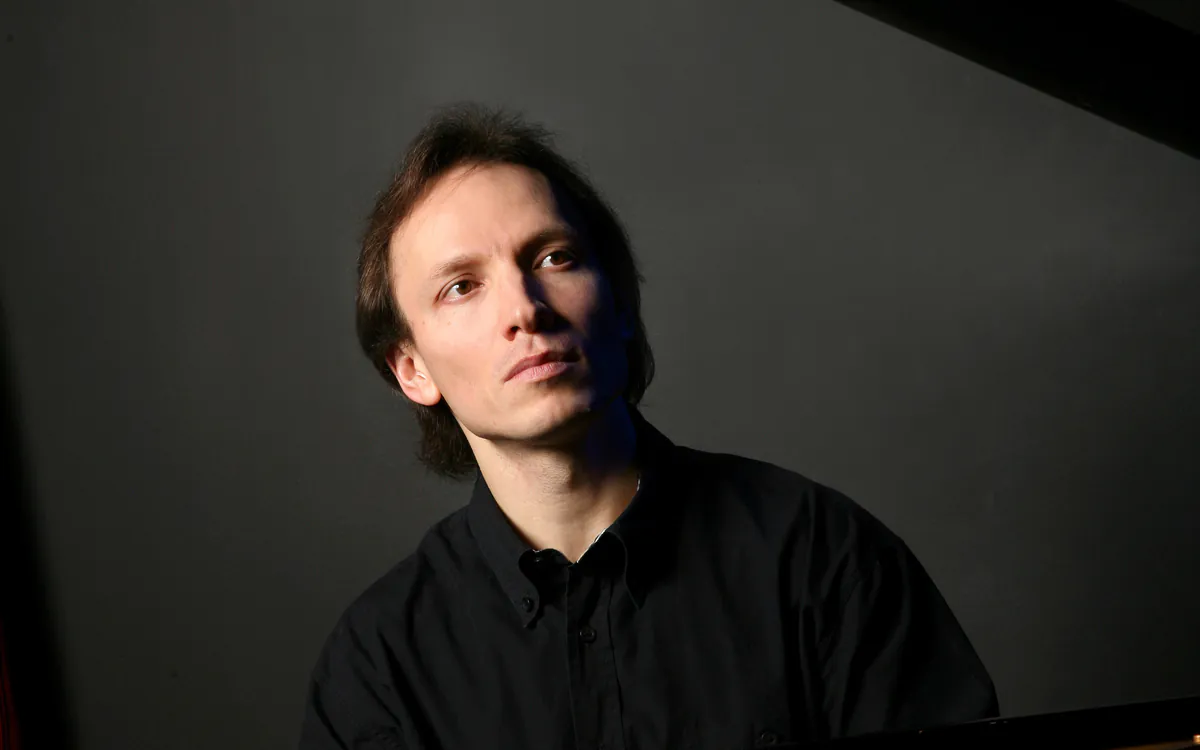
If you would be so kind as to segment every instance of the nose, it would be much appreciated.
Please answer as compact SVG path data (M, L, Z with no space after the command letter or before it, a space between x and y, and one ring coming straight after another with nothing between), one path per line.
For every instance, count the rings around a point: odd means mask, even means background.
M544 330L552 324L555 314L544 298L541 286L533 276L517 273L503 284L502 296L503 302L502 309L506 311L506 328L511 337L521 331L531 334Z

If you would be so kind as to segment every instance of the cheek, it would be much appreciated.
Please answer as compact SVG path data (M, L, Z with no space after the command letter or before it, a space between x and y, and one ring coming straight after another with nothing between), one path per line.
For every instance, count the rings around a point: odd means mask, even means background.
M472 368L472 363L469 359L472 355L470 348L446 347L440 347L430 364L431 369L439 385L445 390L456 390L455 386L461 383Z
M439 324L433 327L431 340L435 340L439 343L430 349L426 357L426 364L439 387L444 392L470 400L472 393L477 391L481 382L494 370L489 355L490 350L481 336L472 335L464 322Z
M555 287L552 292L554 296L554 308L577 327L592 331L605 326L611 304L606 297L606 290L602 282L592 276L578 275Z

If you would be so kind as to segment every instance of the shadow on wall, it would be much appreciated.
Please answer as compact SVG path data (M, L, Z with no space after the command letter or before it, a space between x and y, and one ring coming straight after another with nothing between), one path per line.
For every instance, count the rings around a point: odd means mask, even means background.
M1025 340L1008 342L1021 351L1009 361L1023 365L999 375L1016 392L1001 401L1008 406L1027 404L997 418L1010 452L995 456L991 474L1002 479L994 491L1003 499L1024 498L1011 509L998 509L988 556L1016 588L1051 589L1038 612L1011 615L1028 626L1029 642L1010 644L1012 656L1040 662L1050 675L1039 701L1060 710L1200 694L1200 654L1192 646L1200 621L1195 601L1195 571L1200 570L1200 547L1194 543L1195 529L1200 528L1200 466L1194 458L1200 440L1200 295L1200 247L1185 247L1155 265L1152 272L1114 265L1084 283L1072 298L1087 297L1072 311L1042 316L1036 328L1020 327ZM1008 605L1034 601L1012 591Z
M0 420L0 444L3 448L0 497L6 498L0 505L0 596L0 620L3 624L4 644L22 748L63 748L69 750L77 747L73 721L67 708L60 660L47 611L46 582L40 564L34 528L34 491L26 468L19 427L19 400L15 391L3 310L0 306Z

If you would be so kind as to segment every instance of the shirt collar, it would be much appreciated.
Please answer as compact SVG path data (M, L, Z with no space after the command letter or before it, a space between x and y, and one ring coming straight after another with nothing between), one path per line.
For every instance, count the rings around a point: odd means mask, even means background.
M636 433L635 462L641 473L641 486L631 503L608 530L621 542L625 552L624 578L635 606L641 607L653 576L655 561L660 559L658 546L668 541L662 537L663 523L670 517L671 495L669 478L676 445L643 417L635 406L627 406ZM477 470L472 494L467 513L469 527L486 561L496 576L502 588L526 626L535 618L540 606L538 589L521 568L522 557L533 550L520 537L496 502L481 473Z

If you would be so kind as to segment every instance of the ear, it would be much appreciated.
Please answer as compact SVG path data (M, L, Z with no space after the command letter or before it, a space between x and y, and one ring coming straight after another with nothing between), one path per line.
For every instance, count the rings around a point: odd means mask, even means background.
M420 355L410 347L396 347L388 354L388 364L405 396L419 405L433 406L440 402L442 395L430 376Z

